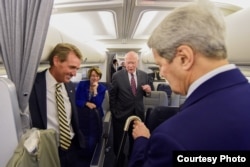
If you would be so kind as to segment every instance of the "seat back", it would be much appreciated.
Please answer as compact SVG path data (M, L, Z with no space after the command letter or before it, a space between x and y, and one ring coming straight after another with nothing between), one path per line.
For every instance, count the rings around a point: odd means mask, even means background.
M102 105L104 113L104 118L102 124L102 135L101 139L99 143L97 143L90 165L90 167L100 167L104 165L105 156L106 148L108 144L108 141L111 128L111 114L109 104L109 92L110 91L106 90L105 95L105 97Z
M85 108L78 108L79 120L79 122L80 128L84 135L87 143L87 148L84 153L85 153L85 156L91 158L89 167L98 167L103 166L104 163L106 147L111 127L111 114L109 104L109 90L111 86L110 83L102 82L99 83L103 85L107 88L102 105L104 116L102 120L98 111L99 110L92 110Z
M110 132L111 128L111 115L109 103L109 94L110 84L107 83L107 84L104 83L107 89L105 93L105 96L103 101L102 106L104 113L104 117L102 121L102 135L99 142L98 142L96 146L91 160L90 167L100 167L104 165L105 155L107 145Z
M186 96L184 96L180 95L180 106L185 102L186 98Z
M105 86L108 91L111 89L111 83L107 82L98 82L101 84Z
M152 109L153 110L148 110L146 114L145 124L151 132L158 126L163 122L170 118L171 117L178 113L179 109L179 107L162 106L158 106Z
M156 106L168 106L168 99L167 94L163 91L151 91L151 96L149 97L144 97L143 102L144 100L144 106L145 112L150 108L154 108Z
M92 157L97 144L101 141L102 131L102 120L100 114L100 112L96 109L90 109L87 107L78 107L79 126L80 129L84 136L86 144L86 148L83 151L84 156L90 160L91 160Z
M102 167L104 164L105 156L108 142L109 134L110 136L111 124L111 112L109 111L104 115L103 126L103 134L101 140L97 145L94 152L90 165L90 167Z
M104 98L102 105L103 110L104 114L104 115L110 110L109 101L109 92L110 91L106 90Z
M183 96L178 94L172 93L171 100L171 105L169 106L178 107L184 103L186 99L186 96Z
M15 86L9 79L0 77L0 93L1 91L0 102L1 109L0 111L1 115L0 120L0 131L1 137L0 148L2 153L0 157L0 166L6 166L6 165L8 161L11 157L12 156L15 149L18 144L20 138L23 133L22 128L20 113Z
M157 90L158 91L163 91L167 94L168 98L168 105L172 104L171 103L171 100L172 90L170 86L168 84L164 83L160 83L159 85L158 83Z

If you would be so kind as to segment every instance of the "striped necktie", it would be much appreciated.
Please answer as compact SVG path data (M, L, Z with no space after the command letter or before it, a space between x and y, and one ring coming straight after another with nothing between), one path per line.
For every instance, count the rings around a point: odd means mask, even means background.
M131 87L133 95L136 96L136 84L135 80L134 75L135 74L131 73Z
M61 91L61 85L62 84L58 83L56 85L56 93L55 91L56 96L56 100L58 113L59 125L59 137L60 147L66 150L70 147L71 142L70 131L69 125L67 119L64 103L63 97Z

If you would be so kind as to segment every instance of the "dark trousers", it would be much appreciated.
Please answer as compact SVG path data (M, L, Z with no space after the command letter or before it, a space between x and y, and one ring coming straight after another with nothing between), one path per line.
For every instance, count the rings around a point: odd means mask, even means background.
M74 137L72 141L71 140L71 145L69 149L68 150L64 150L59 147L59 149L58 147L60 161L61 167L89 167L91 159L85 157L82 153L82 148L80 148L79 144L76 138Z

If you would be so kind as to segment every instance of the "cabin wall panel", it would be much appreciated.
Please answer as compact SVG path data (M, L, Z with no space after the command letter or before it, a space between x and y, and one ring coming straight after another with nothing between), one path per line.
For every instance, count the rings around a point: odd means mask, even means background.
M226 17L226 29L227 27L226 41L228 53L228 57L230 62L238 64L250 64L250 51L249 47L250 41L250 24L249 20L250 16L250 7L230 15Z
M63 42L71 43L77 46L80 50L83 55L84 63L90 64L93 63L104 63L105 59L105 57L106 53L104 51L103 53L98 50L98 48L95 48L91 46L86 43L82 43L73 39L74 38L68 37L68 36L64 34L63 37Z
M70 43L75 45L79 48L83 55L84 63L90 64L93 63L100 63L98 64L104 63L106 53L104 52L99 51L98 48L91 47L91 46L85 43L82 43L73 39L73 38L66 35L62 32L59 31L55 28L51 26L50 25L48 32L44 48L40 62L46 62L48 59L49 54L58 43L63 43L61 42Z
M57 44L62 42L62 34L56 29L50 26L48 30L48 31L44 47L42 55L40 62L46 62L48 59L48 57L50 53L56 45Z

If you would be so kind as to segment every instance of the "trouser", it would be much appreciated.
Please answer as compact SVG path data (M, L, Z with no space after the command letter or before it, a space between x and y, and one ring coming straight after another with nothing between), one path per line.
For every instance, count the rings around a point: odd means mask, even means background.
M74 137L71 142L71 145L68 150L65 150L59 147L58 149L60 161L61 167L89 167L91 159L83 154L83 150L84 149L80 148L78 140Z

